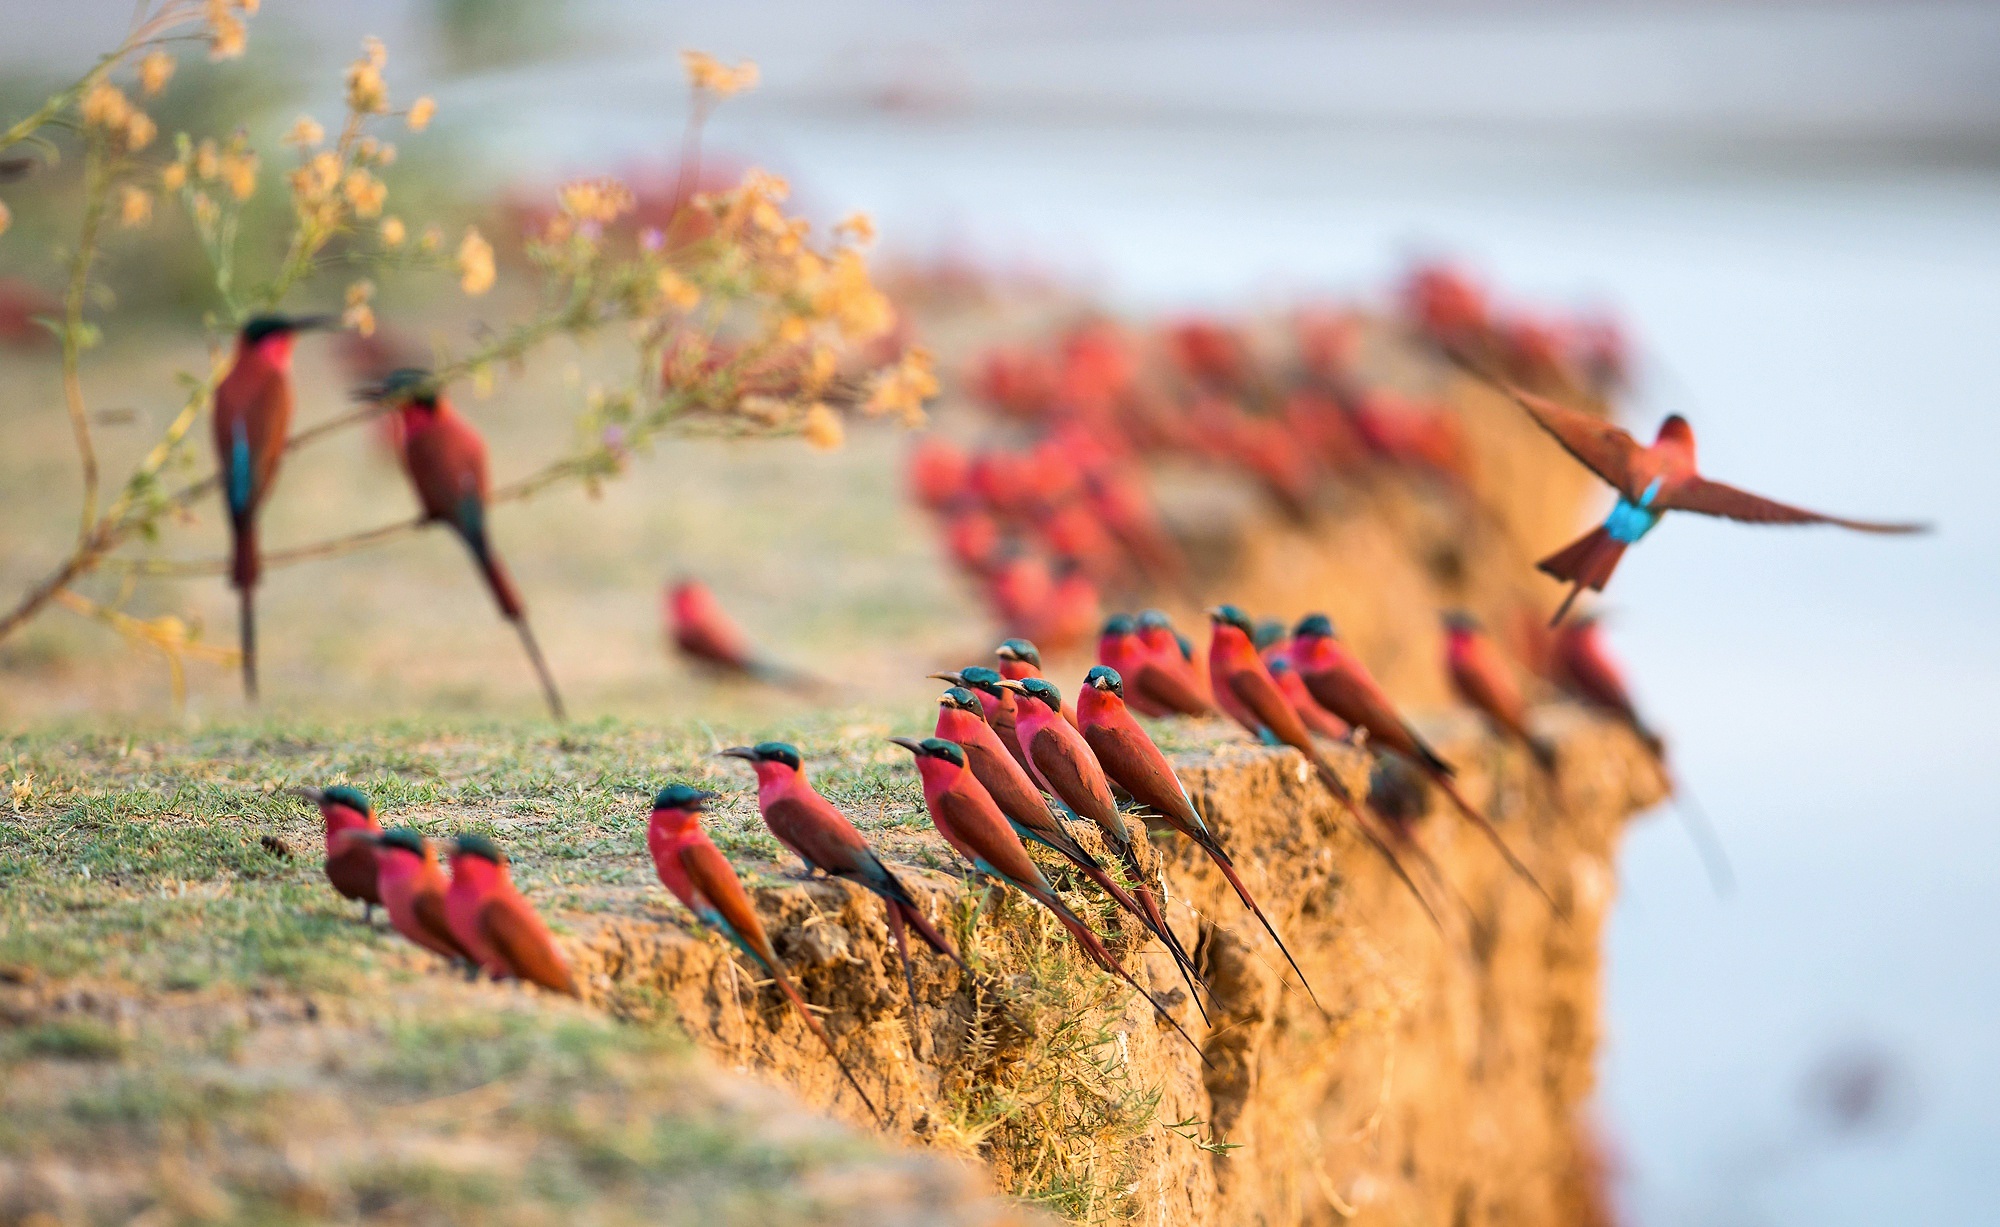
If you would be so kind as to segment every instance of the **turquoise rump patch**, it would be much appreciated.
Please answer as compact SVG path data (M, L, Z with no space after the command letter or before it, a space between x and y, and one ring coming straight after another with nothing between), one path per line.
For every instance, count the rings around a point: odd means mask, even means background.
M1636 543L1655 527L1663 516L1649 508L1656 497L1661 483L1657 477L1646 489L1637 503L1621 497L1603 526L1613 539L1627 546Z

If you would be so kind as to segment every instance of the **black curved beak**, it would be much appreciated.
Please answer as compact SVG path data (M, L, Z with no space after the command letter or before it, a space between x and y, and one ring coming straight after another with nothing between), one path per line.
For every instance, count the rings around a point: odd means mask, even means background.
M915 739L904 737L893 737L888 740L902 747L916 755L922 756L923 750L920 742Z
M953 671L933 673L927 676L932 679L947 681L956 686L965 686L966 682L961 672Z
M1000 688L1016 693L1024 695L1028 693L1027 689L1022 682L1011 679L1002 679L997 683Z
M734 758L753 763L759 761L758 755L753 748L745 746L737 746L725 749L719 752L716 756Z
M286 790L290 794L309 801L315 805L323 805L325 795L322 790L306 786L295 786Z

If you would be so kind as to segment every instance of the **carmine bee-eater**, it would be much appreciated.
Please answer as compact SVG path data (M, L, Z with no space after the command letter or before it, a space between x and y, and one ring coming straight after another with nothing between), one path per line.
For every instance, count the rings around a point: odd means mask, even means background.
M1152 671L1141 672L1141 683L1148 694L1183 715L1208 716L1215 712L1207 673L1192 641L1177 631L1165 613L1156 609L1148 609L1139 614L1135 624L1139 640L1151 654L1150 663L1171 681L1164 681Z
M1229 604L1209 610L1212 628L1208 659L1212 687L1219 707L1263 744L1289 746L1308 759L1322 785L1373 847L1379 852L1441 933L1443 924L1392 848L1393 835L1378 829L1378 822L1358 803L1329 760L1313 742L1305 723L1283 694L1253 643L1254 627L1242 610Z
M1685 827L1702 860L1717 894L1727 895L1733 890L1734 878L1729 859L1712 824L1683 787L1667 759L1665 740L1642 718L1620 668L1604 642L1599 617L1588 614L1565 623L1556 633L1550 670L1560 689L1621 721L1638 737L1662 768Z
M1557 754L1552 743L1533 734L1526 724L1526 704L1514 673L1498 647L1476 619L1461 610L1445 613L1447 671L1459 698L1485 715L1502 733L1528 749L1544 773L1554 772Z
M707 927L724 936L776 982L806 1026L818 1038L857 1095L879 1123L881 1115L837 1051L780 962L763 925L732 866L704 832L698 815L712 795L685 785L670 785L655 796L648 826L647 845L660 881Z
M1182 657L1169 629L1166 633L1170 660L1162 661L1158 653L1141 638L1136 621L1127 615L1117 614L1105 622L1099 638L1097 662L1117 670L1126 679L1127 703L1143 715L1162 717L1170 715L1202 716L1213 711L1209 703L1192 679L1192 668Z
M1831 516L1780 503L1701 476L1697 470L1695 438L1690 424L1678 415L1668 416L1651 445L1640 445L1629 433L1602 419L1508 385L1505 391L1573 457L1614 488L1620 497L1604 524L1538 564L1539 570L1572 586L1550 622L1558 623L1584 588L1602 592L1626 549L1641 540L1670 511L1686 511L1753 523L1791 525L1828 524L1868 533L1903 534L1928 531L1928 525L1855 520Z
M513 626L538 677L555 720L566 719L562 701L532 631L523 600L490 539L487 518L489 483L486 445L474 427L452 407L426 370L404 367L358 395L362 399L395 405L400 420L401 459L427 519L449 526L468 548L505 620Z
M751 763L758 780L758 803L761 817L774 836L809 868L858 885L884 899L888 924L904 969L913 1010L917 999L905 930L906 921L938 953L958 964L968 977L972 974L944 937L924 915L911 892L873 850L844 814L813 787L806 775L798 749L785 742L765 742L752 747L731 747L720 754Z
M238 590L243 679L247 698L254 702L258 697L254 592L261 575L257 520L274 484L288 440L294 405L291 377L293 340L298 331L334 326L332 317L257 315L243 323L231 368L217 387L213 407L213 433L220 485L229 519L232 542L231 585Z
M1290 638L1282 623L1272 618L1258 623L1253 642L1285 697L1312 733L1328 740L1344 740L1351 731L1345 723L1321 706L1306 688L1292 664Z
M1195 807L1170 763L1127 708L1122 695L1122 680L1114 669L1101 665L1091 668L1078 704L1083 736L1107 776L1143 806L1203 849L1277 944L1317 1007L1316 994L1267 917L1243 884L1226 852Z
M1014 693L1000 685L1004 680L997 671L981 666L971 666L962 670L929 674L932 679L943 680L971 691L978 697L986 722L1023 771L1032 774L1025 751L1019 739L1017 725L1017 706Z
M1149 929L1159 936L1179 965L1192 993L1195 989L1193 962L1166 921L1152 875L1143 867L1134 838L1116 804L1107 776L1080 732L1062 716L1062 695L1050 681L1038 677L1020 681L1004 680L1000 685L1017 693L1017 727L1030 773L1040 787L1072 812L1096 826L1112 854L1119 858L1133 884L1129 893L1139 902L1147 917Z
M1534 888L1559 916L1563 910L1485 816L1465 798L1453 781L1454 768L1423 740L1404 719L1358 657L1339 641L1328 616L1316 613L1302 618L1293 632L1293 658L1308 689L1319 702L1356 729L1366 732L1370 750L1395 752L1422 769L1434 785L1448 797L1461 814L1485 835L1513 871Z
M1150 913L1108 874L1102 863L1076 840L1065 828L1026 769L1012 757L985 720L979 697L963 687L954 687L939 697L939 713L934 735L960 746L971 770L1022 840L1033 840L1065 857L1084 875L1165 944L1168 940L1155 931Z
M451 879L445 895L446 918L453 937L487 974L497 980L516 978L571 997L580 996L574 977L543 921L511 882L507 857L493 841L474 833L457 836L450 846Z
M398 828L366 837L376 850L380 896L394 928L412 942L477 972L477 962L451 931L446 908L448 881L431 843L410 828Z
M293 791L318 807L324 822L325 874L338 893L348 899L364 902L364 921L372 923L373 906L382 902L378 877L378 855L370 839L383 831L365 794L351 786L339 785L325 789L300 788Z
M691 662L718 675L741 677L802 693L818 692L824 685L818 678L764 657L724 610L706 585L692 577L677 579L669 588L666 604L671 642Z
M1002 642L995 650L998 671L1003 679L1017 681L1044 677L1039 649L1031 641L1021 638L1010 638ZM1061 706L1062 717L1074 727L1078 724L1075 709L1065 700Z
M940 738L917 740L899 737L889 739L915 754L927 808L938 832L981 873L1004 881L1052 912L1091 961L1138 991L1208 1064L1208 1058L1170 1013L1121 966L1099 938L1060 900L993 800L969 768L964 751L954 743Z

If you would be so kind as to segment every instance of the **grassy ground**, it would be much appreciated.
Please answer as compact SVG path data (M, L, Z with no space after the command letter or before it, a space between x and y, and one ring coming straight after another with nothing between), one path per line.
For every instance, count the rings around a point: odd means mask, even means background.
M864 1200L920 1221L983 1221L964 1201L969 1181L821 1124L785 1119L781 1104L691 1061L670 1017L620 1022L517 988L458 984L380 924L369 928L321 877L317 814L284 790L293 783L347 781L366 789L387 818L433 832L485 830L510 848L523 889L552 914L586 912L610 887L659 893L641 843L649 793L670 778L744 789L712 757L708 729L664 731L608 722L564 730L516 725L241 728L170 737L42 731L0 745L0 1023L0 1222L25 1221L29 1207L105 1222L144 1211L159 1221L317 1221L323 1218L454 1222L841 1221ZM819 718L781 731L819 750L817 778L876 840L915 851L920 810L912 775L879 740L882 722L860 715ZM776 869L746 794L713 822L718 840L752 879Z

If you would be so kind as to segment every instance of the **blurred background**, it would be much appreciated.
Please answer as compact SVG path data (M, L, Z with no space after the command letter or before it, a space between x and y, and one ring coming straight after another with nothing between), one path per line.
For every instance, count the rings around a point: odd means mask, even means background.
M1132 314L1251 311L1308 296L1376 296L1415 255L1450 256L1524 299L1617 312L1642 355L1627 423L1648 433L1666 411L1694 419L1707 471L1780 497L1846 514L1931 517L1943 531L1912 543L1676 520L1625 565L1613 593L1613 637L1736 863L1738 891L1719 900L1670 820L1635 827L1623 858L1599 1109L1624 1211L1635 1224L1984 1223L2000 1155L2000 928L1992 912L2000 830L1989 774L2000 739L2000 537L1990 460L2000 449L1990 356L2000 319L2000 7L1925 3L1057 3L661 3L656 0L267 0L256 36L285 44L286 72L235 84L282 126L298 109L337 110L338 70L368 33L390 42L393 78L437 95L450 190L553 184L571 175L667 164L685 113L679 48L758 61L764 84L717 116L712 155L785 173L806 205L874 214L888 261L951 263L1090 295ZM805 655L847 644L863 623L878 642L928 635L966 608L883 475L900 444L870 436L799 483L792 459L719 444L677 445L594 503L565 495L507 515L554 526L518 558L553 656L601 711L668 711L653 578L623 607L590 604L591 569L642 556L650 572L735 566L733 595L747 622ZM395 547L402 561L292 570L273 585L271 625L322 616L274 674L357 673L354 693L317 696L331 710L407 692L428 707L533 706L525 681L425 641L470 636L490 654L511 653L504 628L433 598L448 565L449 601L478 602L451 544L434 535ZM129 3L4 1L0 68L10 102L116 40ZM8 661L19 713L154 706L63 660L85 628L32 638ZM4 355L0 377L37 467L9 461L10 488L61 480L74 464L47 396L47 370ZM68 495L6 513L8 590L46 565L25 543L62 538ZM370 460L360 438L291 477L313 507L367 505L350 476ZM185 328L146 352L106 356L107 387L195 362L200 338ZM496 439L560 439L563 424L524 397L497 409ZM395 641L355 649L336 624L386 600L405 612ZM195 713L231 711L227 675L198 678ZM220 585L210 585L210 626L230 626ZM538 386L567 395L560 366Z

